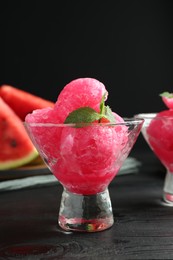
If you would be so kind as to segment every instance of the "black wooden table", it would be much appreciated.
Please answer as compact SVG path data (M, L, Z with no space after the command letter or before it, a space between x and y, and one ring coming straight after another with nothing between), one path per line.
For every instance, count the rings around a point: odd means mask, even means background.
M173 208L165 206L162 202L162 192L165 170L153 155L149 153L149 156L145 154L139 153L140 161L142 158L142 164L138 173L134 173L116 177L109 187L115 221L114 225L108 230L96 233L81 233L63 232L57 225L58 211L62 189L61 185L57 183L53 185L25 189L12 191L4 191L0 193L0 259L83 259L81 260L99 259L173 259Z

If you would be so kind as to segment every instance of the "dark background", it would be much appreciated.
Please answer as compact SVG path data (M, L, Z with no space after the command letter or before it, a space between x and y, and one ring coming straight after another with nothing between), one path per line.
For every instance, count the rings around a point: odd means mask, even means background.
M122 116L130 116L142 112L158 111L165 108L158 94L164 91L173 92L173 0L143 1L77 1L73 0L53 1L1 1L0 8L0 20L1 24L0 39L1 48L0 59L1 65L0 84L9 84L55 102L62 88L73 79L81 77L92 77L96 78L104 83L109 93L108 103L113 110Z

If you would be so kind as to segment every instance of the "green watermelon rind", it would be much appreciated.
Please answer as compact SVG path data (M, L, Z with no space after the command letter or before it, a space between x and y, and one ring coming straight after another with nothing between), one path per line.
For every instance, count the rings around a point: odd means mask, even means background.
M39 155L37 150L33 147L33 150L26 155L18 159L2 161L0 161L0 170L8 170L16 168L24 165L31 162L36 158L39 156L37 155Z

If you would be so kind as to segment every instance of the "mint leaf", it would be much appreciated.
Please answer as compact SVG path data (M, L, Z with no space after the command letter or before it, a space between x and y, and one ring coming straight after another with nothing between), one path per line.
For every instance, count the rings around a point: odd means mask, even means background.
M105 93L102 98L100 105L100 114L105 114L105 99L106 93Z
M164 92L159 95L162 97L173 98L173 93L165 92Z
M91 123L96 120L98 120L102 117L101 114L98 113L93 109L89 107L82 107L80 108L75 110L70 113L69 114L66 119L64 123L66 124L71 123Z
M109 106L105 106L105 115L108 120L112 123L115 123L115 118L110 107Z

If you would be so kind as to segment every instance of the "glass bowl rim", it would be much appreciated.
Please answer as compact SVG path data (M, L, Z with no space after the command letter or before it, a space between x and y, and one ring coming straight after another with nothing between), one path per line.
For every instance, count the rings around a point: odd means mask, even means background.
M42 123L41 122L37 123L31 122L24 122L24 124L27 128L27 126L36 127L43 127L41 126L48 127L76 127L76 126L80 127L89 126L93 127L104 126L123 126L123 125L128 126L136 124L137 125L143 124L144 120L143 118L138 118L133 117L129 118L123 118L124 122L106 123L72 123L68 124L58 123L50 123L46 122Z
M169 119L173 119L173 115L171 116L166 116L168 115L162 116L158 116L156 115L160 112L156 113L157 112L153 113L141 113L134 115L135 118L140 119L141 118L145 120L146 119L155 119L159 120L160 119L164 119L162 118L166 119L168 118Z

